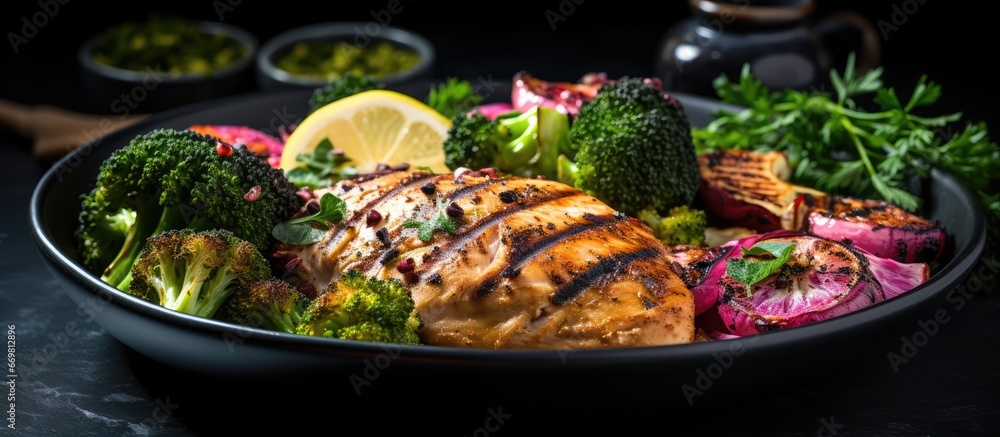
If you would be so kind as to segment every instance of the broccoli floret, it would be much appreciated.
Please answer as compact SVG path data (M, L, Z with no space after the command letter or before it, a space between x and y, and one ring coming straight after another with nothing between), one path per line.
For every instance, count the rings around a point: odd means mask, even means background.
M304 294L287 282L279 278L271 277L253 283L248 287L237 290L226 302L216 315L216 319L251 327L296 334L299 326L303 322L305 313L312 301Z
M326 105L343 98L366 91L378 89L385 89L386 85L382 82L367 76L352 74L345 74L314 90L308 102L311 113Z
M453 118L444 146L446 158L445 163L450 169L467 168L475 170L491 167L508 174L527 177L542 175L551 178L556 178L556 161L561 151L566 149L568 143L569 119L567 115L550 108L536 106L525 112L517 111L502 115L493 120L475 111L468 115L460 114Z
M270 265L256 246L235 236L232 232L220 229L197 231L189 229L164 231L147 239L139 256L132 269L129 293L175 311L202 317L211 318L230 296L237 290L271 275Z
M570 153L560 156L558 180L576 187L599 199L619 211L634 216L641 210L650 208L664 215L673 207L693 204L700 180L696 151L692 141L690 125L679 102L671 98L666 98L659 88L643 79L626 77L602 86L593 99L583 105L574 119L569 132Z
M638 214L638 218L650 226L655 236L667 245L681 245L706 246L706 235L707 217L706 212L683 205L670 209L667 216L660 216L654 209L643 209Z
M286 179L282 171L269 165L248 149L223 143L212 137L186 130L158 129L135 138L125 147L116 151L102 163L92 191L83 198L79 227L76 231L82 258L88 268L106 282L124 291L128 290L132 267L147 238L167 230L182 229L226 229L264 251L271 245L271 228L299 210L304 201L296 195L296 187Z
M400 281L393 279L380 279L363 276L355 271L349 271L344 273L332 287L314 300L306 312L305 322L299 326L298 334L352 340L415 345L420 344L419 332L423 324L409 292Z

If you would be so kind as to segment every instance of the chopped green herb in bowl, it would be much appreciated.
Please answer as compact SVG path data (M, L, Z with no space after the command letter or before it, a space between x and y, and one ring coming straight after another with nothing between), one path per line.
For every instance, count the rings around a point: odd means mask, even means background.
M142 72L149 71L168 73L172 76L189 75L210 75L234 66L239 62L251 58L253 47L229 34L220 27L207 27L200 21L174 17L154 16L144 22L125 22L107 29L91 51L92 60L102 66Z

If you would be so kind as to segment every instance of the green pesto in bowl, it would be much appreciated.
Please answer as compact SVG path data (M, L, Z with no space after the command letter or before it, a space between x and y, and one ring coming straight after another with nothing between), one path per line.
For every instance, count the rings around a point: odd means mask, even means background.
M181 18L155 16L144 22L125 22L109 28L103 33L91 53L92 60L98 64L108 67L134 71L153 71L166 73L172 76L209 76L234 66L252 55L252 47L229 34L221 27L206 27L203 22Z
M386 41L362 46L355 45L347 41L331 40L297 41L275 59L275 65L290 74L325 80L334 80L346 75L365 76L377 79L407 71L417 66L421 59L420 55L414 50L396 45Z

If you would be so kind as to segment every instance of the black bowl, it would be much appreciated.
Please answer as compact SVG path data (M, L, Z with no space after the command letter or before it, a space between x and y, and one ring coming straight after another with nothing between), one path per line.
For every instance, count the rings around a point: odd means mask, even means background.
M378 78L380 81L391 87L432 79L436 60L436 49L427 38L411 30L370 21L371 22L333 22L313 24L292 29L279 34L265 42L257 55L256 68L258 84L262 90L295 89L315 89L326 84L327 80L289 73L276 65L277 60L289 51L294 44L301 42L334 41L345 41L362 48L386 41L396 47L411 50L419 55L418 63L408 70Z
M207 34L226 35L246 47L247 54L234 64L207 75L170 75L152 70L138 71L102 65L94 61L93 54L104 33L99 33L87 39L78 49L77 56L84 82L96 102L105 102L110 112L122 115L157 112L207 100L249 92L256 89L253 66L259 44L257 38L247 31L239 27L218 22L201 21L201 29Z
M99 143L81 147L56 163L39 181L30 204L31 231L45 262L67 293L111 335L141 354L166 365L199 374L272 381L286 377L316 385L318 374L350 391L349 381L371 382L372 375L391 374L397 383L425 384L420 390L444 391L443 380L468 391L467 381L475 381L476 389L513 393L517 390L577 390L633 396L656 392L657 405L701 401L707 383L713 396L765 386L771 394L802 383L796 375L848 375L855 367L850 362L861 354L884 355L898 346L900 334L913 334L918 321L927 319L972 271L984 248L985 234L983 215L973 194L953 177L935 171L927 188L927 215L943 223L950 235L948 257L927 282L898 297L841 317L747 338L670 346L583 350L483 350L430 346L395 346L281 334L180 314L119 292L88 272L77 260L73 235L81 195L88 191L101 161L134 137L155 128L184 128L193 124L242 124L273 132L282 124L293 123L306 113L309 90L287 90L227 98L162 113L103 138ZM704 98L678 95L696 126L706 122L718 103ZM556 404L571 407L579 404L565 398ZM424 95L426 88L411 92L414 96Z

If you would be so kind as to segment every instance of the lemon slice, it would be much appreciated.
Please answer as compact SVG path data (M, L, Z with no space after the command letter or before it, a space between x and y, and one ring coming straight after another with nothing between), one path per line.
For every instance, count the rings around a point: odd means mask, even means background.
M285 172L300 165L296 158L298 154L312 151L324 138L329 139L335 149L343 150L346 156L360 172L373 171L380 162L392 166L403 163L410 164L411 168L428 167L437 173L447 173L451 170L446 166L443 145L451 125L451 121L426 104L405 94L389 90L370 90L341 99L326 105L307 116L289 135L281 156L280 166Z

